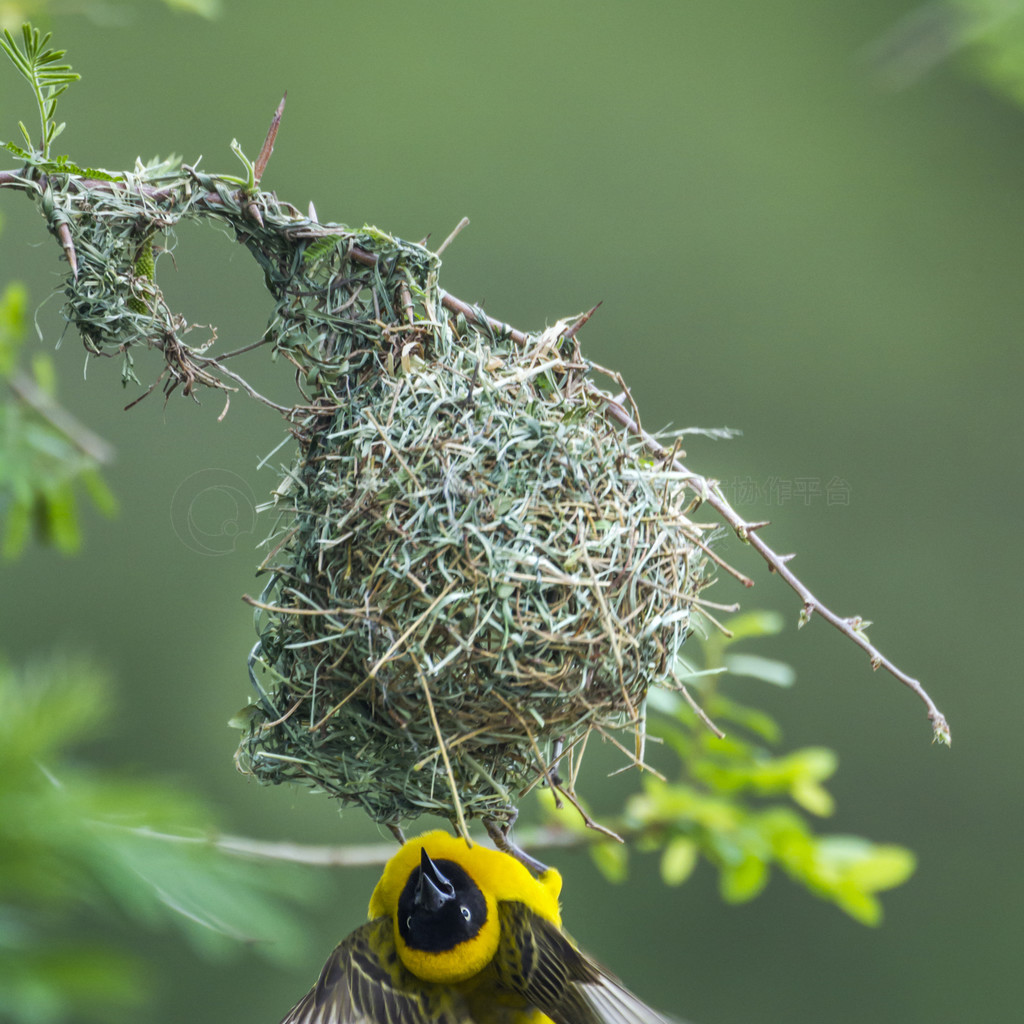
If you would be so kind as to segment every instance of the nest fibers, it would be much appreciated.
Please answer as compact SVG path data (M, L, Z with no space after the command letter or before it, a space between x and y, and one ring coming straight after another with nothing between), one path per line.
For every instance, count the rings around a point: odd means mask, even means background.
M369 228L359 232L318 222L268 194L170 163L136 168L135 174L47 191L47 215L79 269L67 282L67 313L95 355L121 355L126 379L134 376L131 351L141 345L162 351L164 392L208 386L257 394L203 345L186 345L187 323L168 307L152 275L152 238L184 219L217 219L230 225L262 267L276 307L262 342L294 366L307 403L287 410L299 452L274 497L278 520L264 567L271 576L260 601L250 673L258 692L237 757L239 768L265 782L298 781L365 808L376 821L393 825L428 811L465 826L469 817L507 825L523 790L545 780L571 794L586 739L595 731L641 762L645 696L651 684L671 684L706 569L704 529L690 521L682 479L606 416L572 331L564 322L522 343L475 311L454 315L443 307L436 254Z
M690 630L693 601L706 580L700 529L688 520L683 485L601 412L604 404L586 383L587 366L563 323L522 345L438 309L433 257L389 239L372 274L332 248L332 281L345 284L331 304L344 306L352 325L329 340L332 357L314 368L315 398L330 407L304 422L298 457L275 496L281 517L268 564L273 576L259 603L256 659L269 679L260 696L263 710L240 747L239 766L265 782L300 781L364 807L373 818L392 825L425 812L443 815L465 829L466 817L509 821L521 790L553 775L559 750L567 751L573 779L587 736L627 728L636 732L635 750L642 750L643 706L649 685L671 681L679 650ZM407 308L389 314L397 284Z

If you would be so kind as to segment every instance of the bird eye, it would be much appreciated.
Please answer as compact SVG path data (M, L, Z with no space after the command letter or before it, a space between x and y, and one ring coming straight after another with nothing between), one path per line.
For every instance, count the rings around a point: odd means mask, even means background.
M465 906L461 906L460 908L462 915L467 922L471 920L471 912L469 908Z
M406 926L407 930L412 930L412 916L408 916L406 920Z

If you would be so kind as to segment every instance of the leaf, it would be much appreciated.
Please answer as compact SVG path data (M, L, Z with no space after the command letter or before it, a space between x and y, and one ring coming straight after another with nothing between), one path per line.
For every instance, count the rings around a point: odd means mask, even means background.
M881 923L883 916L883 909L881 903L872 895L852 887L841 887L834 895L835 902L843 911L860 923L870 926L876 926Z
M723 899L730 903L746 902L756 897L766 885L769 877L767 864L758 856L749 853L736 863L723 863L720 867L720 892Z
M4 438L0 458L0 500L2 556L8 559L21 554L33 529L39 540L67 554L77 551L81 543L76 491L80 485L101 513L109 515L116 511L116 501L100 476L99 464L110 457L110 446L76 421L55 399L55 376L52 358L42 353L33 356L30 376L13 365L8 374L10 398L0 401L0 437ZM4 351L0 326L0 355Z
M51 35L42 36L37 28L26 22L22 27L22 44L20 48L9 31L5 29L0 42L0 47L31 87L35 96L40 120L40 151L33 155L33 161L37 156L44 161L48 160L50 144L64 126L55 124L56 99L74 82L81 78L68 64L59 63L65 55L65 50L46 49ZM22 130L31 148L32 142L28 132L22 124Z
M663 851L660 863L660 870L662 879L665 884L671 886L681 885L691 875L697 864L699 856L699 847L693 839L683 836L675 836L668 842Z
M892 888L905 882L913 873L916 867L916 858L911 851L898 845L873 843L860 837L850 836L830 836L821 839L818 845L822 857L828 861L833 869L842 873L845 878L859 889L872 892Z
M26 314L28 296L25 286L19 282L9 283L0 297L0 377L10 377L17 365L19 352L25 336Z
M623 844L612 842L599 842L590 845L590 852L592 860L607 880L616 884L620 884L626 881L628 873L628 848Z
M785 621L782 615L774 611L762 610L754 610L729 618L724 622L724 626L732 635L725 640L729 645L745 639L776 635L783 630Z
M70 657L55 657L43 662L31 662L18 671L0 660L0 781L19 771L29 770L34 778L38 776L38 762L49 762L60 749L82 741L94 735L106 711L107 682L102 672L87 660Z
M170 8L198 15L209 19L213 19L221 15L221 0L164 0L165 4Z
M9 504L6 510L6 523L4 524L2 542L0 542L0 556L6 560L14 559L22 553L30 535L31 519L31 506L25 503L9 499Z
M29 161L33 161L33 153L29 150L23 148L12 142L8 141L3 143L3 148L14 155L24 160ZM19 121L19 126L26 138L26 140L31 146L31 140L25 127Z
M709 733L676 689L651 689L646 702L648 735L663 740L663 750L678 760L678 778L663 781L645 777L642 792L626 802L624 825L661 853L660 870L666 885L684 881L702 854L718 867L720 892L728 902L742 902L756 897L768 882L773 864L817 896L828 900L861 923L877 924L883 911L875 893L905 881L913 871L913 855L902 847L882 846L854 837L818 836L807 817L832 814L835 802L823 783L837 770L836 753L824 747L806 747L775 757L766 747L779 741L779 728L770 716L721 694L735 674L742 673L780 685L790 685L794 676L788 666L760 655L726 653L727 642L712 634L698 645L707 666L726 665L731 675L713 682L714 668L698 669L677 658L672 678L692 685L710 718L728 731L724 739ZM771 634L782 626L780 616L751 613L728 621L735 640Z
M111 518L117 514L119 507L117 499L113 493L108 487L97 469L90 467L85 467L80 471L78 478L92 502L93 506L104 516Z
M871 854L852 868L849 876L852 882L867 891L875 892L892 888L904 883L916 871L916 858L911 850L896 845L874 845Z
M222 952L239 943L258 944L265 953L277 959L296 959L307 944L303 933L291 915L283 909L273 890L291 875L288 885L296 892L299 872L276 865L256 864L224 855L198 834L165 833L146 827L128 827L108 822L98 822L91 826L104 852L109 873L105 884L127 911L145 921L162 922L176 926L202 951Z
M74 554L81 547L81 532L79 528L73 488L67 483L61 482L49 486L41 492L37 501L37 529L41 538L65 554Z
M61 155L46 161L32 161L35 166L48 173L74 175L94 180L114 182L123 182L125 178L124 174L110 171L96 167L81 166L71 160L68 155ZM54 138L65 128L63 124L57 127Z
M787 663L757 655L734 653L726 656L725 663L731 675L753 678L784 688L792 686L796 678L795 670Z
M53 400L56 393L57 376L54 362L46 353L34 353L31 362L32 376L40 392L49 399Z
M834 810L834 800L829 792L812 779L800 779L795 782L790 790L790 794L793 800L807 811L821 817L830 816Z
M43 943L24 938L11 942L11 932L5 928L2 932L5 942L5 955L0 960L0 1004L3 1008L4 1020L34 1024L84 1018L110 1020L112 1010L133 1009L143 1003L146 992L142 968L139 962L127 954L96 944Z
M772 717L756 708L751 708L717 694L715 699L714 714L716 722L720 724L731 722L752 733L760 739L769 744L778 743L781 737L781 730Z

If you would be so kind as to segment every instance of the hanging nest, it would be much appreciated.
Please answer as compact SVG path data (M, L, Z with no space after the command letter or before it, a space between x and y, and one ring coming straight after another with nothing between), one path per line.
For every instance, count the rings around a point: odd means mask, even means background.
M153 279L153 238L186 218L226 221L260 264L276 306L262 343L293 365L305 403L286 409L299 452L274 495L276 522L264 568L270 579L257 605L258 642L249 663L257 694L236 759L239 768L264 782L301 782L365 809L376 821L393 825L426 812L441 815L465 830L469 817L507 826L523 791L542 781L572 795L585 743L593 732L618 744L629 759L642 764L645 696L654 684L673 685L698 594L707 583L707 528L691 522L683 475L607 416L576 342L577 319L525 339L470 308L454 313L437 283L438 255L379 231L322 224L273 196L165 162L110 180L57 179L46 187L43 207L71 262L66 311L94 355L121 356L126 380L134 378L133 350L159 349L165 393L205 386L256 393L203 345L188 346L186 319L169 309Z
M257 613L261 708L239 751L240 768L267 782L299 781L363 807L376 821L391 824L430 812L464 825L472 816L508 823L522 790L539 780L553 781L560 750L568 753L570 787L587 736L631 729L629 757L639 759L647 689L672 680L698 592L707 582L701 529L690 521L682 482L604 415L570 327L563 322L523 344L441 309L436 282L437 258L426 250L376 233L307 251L304 260L266 268L282 296L274 322L275 342L303 371L313 412L299 430L299 454L274 497L279 518L266 565L271 575Z

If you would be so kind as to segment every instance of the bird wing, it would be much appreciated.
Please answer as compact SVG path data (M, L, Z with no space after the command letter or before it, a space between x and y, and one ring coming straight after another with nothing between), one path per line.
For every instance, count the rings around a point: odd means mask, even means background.
M671 1024L670 1019L658 1013L635 996L616 979L575 947L557 925L539 916L522 903L503 902L498 906L501 917L501 941L494 963L501 981L558 1024Z
M281 1024L436 1024L471 1024L459 997L436 986L429 985L412 975L399 960L395 944L393 922L387 918L379 918L358 928L337 946L325 964L315 985L289 1012Z

